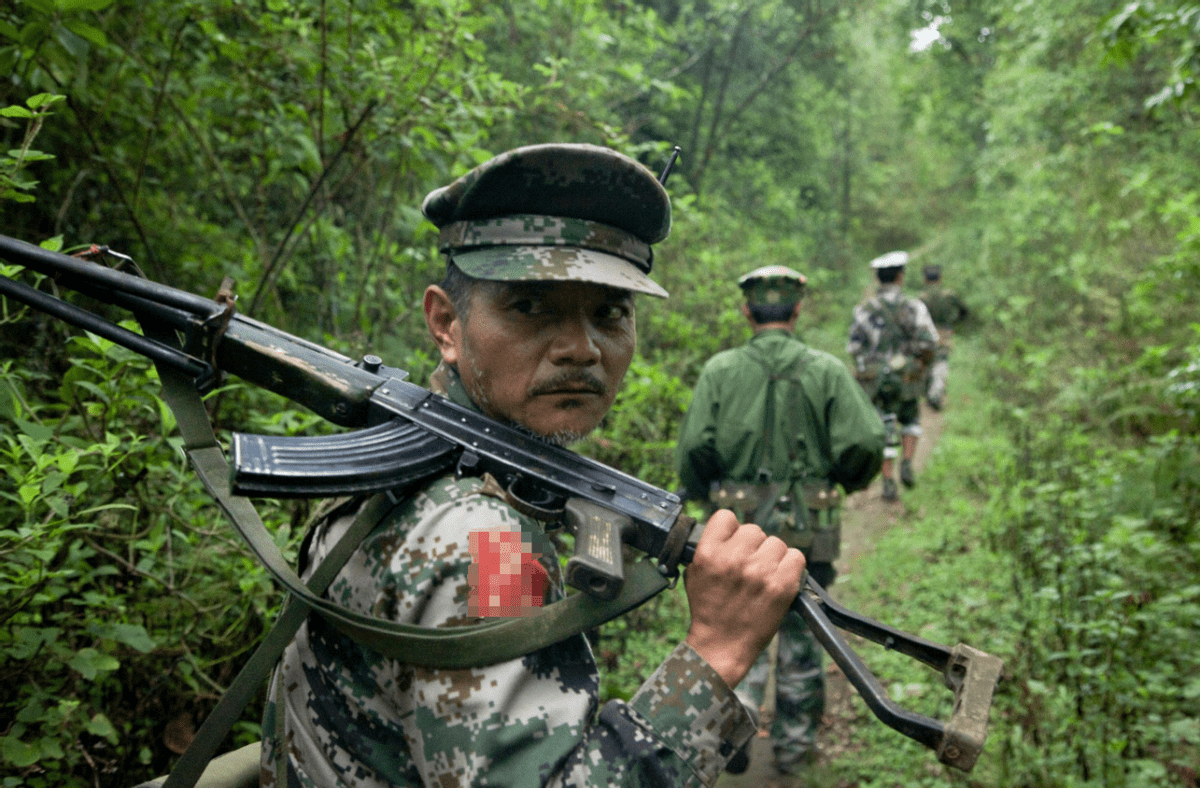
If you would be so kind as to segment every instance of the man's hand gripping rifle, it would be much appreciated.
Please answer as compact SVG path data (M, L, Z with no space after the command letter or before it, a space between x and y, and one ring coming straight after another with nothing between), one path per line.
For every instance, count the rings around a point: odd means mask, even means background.
M546 443L405 381L406 374L369 355L359 362L235 313L229 283L211 300L0 235L0 258L55 278L58 284L133 312L144 329L144 337L22 283L0 276L0 293L143 354L157 364L168 404L175 410L197 472L269 571L292 592L301 616L313 607L346 634L407 662L435 667L464 667L508 660L619 615L662 589L691 558L703 526L684 514L679 497L607 466ZM464 475L490 474L506 488L512 504L544 520L558 520L575 536L576 552L567 565L567 582L580 591L526 619L503 620L445 631L403 626L351 613L304 585L273 549L269 536L246 531L244 520L258 520L247 497L289 498L373 494L402 488L452 468ZM879 719L887 725L936 751L940 761L966 771L972 768L983 747L992 698L1004 664L997 658L963 644L949 648L903 632L841 607L809 577L792 605ZM199 392L213 385L221 373L230 373L301 404L335 424L356 429L338 435L295 438L234 434L230 470L204 416L198 426ZM956 700L948 723L908 711L895 704L839 632L839 628L906 654L942 672ZM621 561L623 544L646 555L627 568Z

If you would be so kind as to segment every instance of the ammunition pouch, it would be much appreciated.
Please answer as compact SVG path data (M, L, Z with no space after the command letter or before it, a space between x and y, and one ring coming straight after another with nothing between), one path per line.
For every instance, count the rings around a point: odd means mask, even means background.
M861 363L853 375L868 397L873 400L878 396L890 377L887 367L884 363L877 361Z
M718 485L711 491L710 500L715 508L726 508L734 512L742 522L752 522L760 526L767 534L777 536L789 546L801 549L809 562L831 562L840 555L841 493L836 486L823 481L795 482L790 488L783 485L725 482Z
M856 371L855 377L869 398L876 402L893 402L899 400L915 399L923 394L927 377L927 364L918 358L897 353L885 358L864 364L862 368Z

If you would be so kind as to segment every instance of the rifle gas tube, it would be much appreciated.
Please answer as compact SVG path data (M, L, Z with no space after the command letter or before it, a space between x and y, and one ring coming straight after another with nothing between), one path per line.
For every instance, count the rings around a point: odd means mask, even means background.
M407 374L370 355L359 362L236 313L230 296L214 301L0 235L0 258L55 278L58 284L132 311L149 336L138 335L18 281L0 276L0 293L109 339L186 376L198 389L211 385L221 373L230 373L305 406L336 425L357 428L335 436L289 437L234 434L231 491L246 497L320 497L388 491L454 468L462 475L491 474L504 486L513 504L541 518L561 520L576 535L576 553L568 563L567 581L598 601L618 597L625 580L621 546L627 545L654 558L662 574L673 577L691 559L702 528L683 513L683 503L676 495L455 404L405 380ZM948 648L895 629L841 607L809 577L791 608L805 621L878 718L893 729L935 750L941 762L970 771L983 747L991 701L1004 664L998 658L964 645ZM956 699L949 723L906 711L890 700L876 678L838 632L840 628L906 654L942 672Z

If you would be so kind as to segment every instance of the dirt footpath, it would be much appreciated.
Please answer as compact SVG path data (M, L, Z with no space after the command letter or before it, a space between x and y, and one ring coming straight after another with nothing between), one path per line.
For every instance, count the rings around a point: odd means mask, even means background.
M826 711L818 738L819 748L818 759L805 781L781 780L772 768L770 742L763 730L753 742L750 768L742 775L725 774L718 780L717 788L820 788L837 786L823 766L852 757L857 745L853 738L854 725L861 715L869 714L862 703L854 700L855 691L830 659L826 658ZM872 551L880 535L893 525L903 510L901 502L884 502L881 498L881 481L877 478L868 489L851 495L847 500L843 513L841 556L835 563L840 577L855 573L860 558ZM922 402L921 422L924 429L913 460L918 482L932 450L936 445L942 431L942 414L929 408ZM835 599L840 598L836 582L830 592ZM836 788L853 788L839 784Z

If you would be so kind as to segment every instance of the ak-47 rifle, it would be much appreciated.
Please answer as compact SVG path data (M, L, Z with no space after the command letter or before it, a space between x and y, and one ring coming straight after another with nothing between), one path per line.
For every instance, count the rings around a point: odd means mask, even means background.
M405 380L407 374L368 354L359 362L236 313L229 279L213 300L0 235L0 258L54 278L59 285L133 312L144 330L141 336L26 284L0 276L0 293L142 354L155 362L198 474L258 557L292 595L276 627L294 630L312 608L352 638L406 662L433 667L464 667L502 662L617 616L662 590L691 559L703 526L687 515L678 496L457 405ZM411 627L356 614L324 598L316 580L306 586L279 555L248 499L386 494L453 468L461 475L490 474L505 486L513 503L546 519L558 517L575 536L576 552L567 564L566 581L579 591L531 616L445 630ZM809 577L792 605L873 712L885 724L936 751L939 761L969 772L983 748L993 694L1004 667L1000 659L961 643L949 649L845 609ZM301 404L350 432L318 437L233 436L231 467L215 439L199 396L227 372ZM942 672L956 700L948 723L914 713L895 704L839 632L839 628L903 653ZM221 700L238 714L290 638L291 632L262 647L240 677ZM225 735L219 724L206 734L213 712L187 754L202 767ZM622 544L636 549L647 558L622 566ZM321 566L332 574L341 565L330 559ZM166 785L191 785L183 779Z

